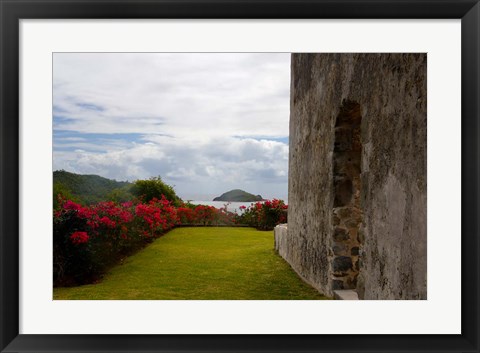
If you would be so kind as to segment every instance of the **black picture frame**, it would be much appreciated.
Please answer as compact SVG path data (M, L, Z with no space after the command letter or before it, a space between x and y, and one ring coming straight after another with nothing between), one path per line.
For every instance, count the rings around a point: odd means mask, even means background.
M0 0L1 41L0 150L0 225L1 229L0 248L1 256L0 267L0 348L2 352L231 352L473 352L479 352L479 234L478 229L479 173L479 92L480 6L477 0L266 0L175 0L26 0ZM461 184L462 210L461 224L462 234L462 310L462 335L27 335L19 334L19 19L65 19L104 19L201 18L267 18L307 18L434 19L461 19L462 131Z

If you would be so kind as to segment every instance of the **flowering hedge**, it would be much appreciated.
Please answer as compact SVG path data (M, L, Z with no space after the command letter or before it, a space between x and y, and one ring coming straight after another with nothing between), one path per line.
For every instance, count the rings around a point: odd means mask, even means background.
M64 199L60 196L56 205L53 221L54 259L54 285L75 285L95 282L110 267L133 252L139 249L177 225L249 225L263 230L272 229L276 224L286 222L286 206L280 199L253 204L240 215L227 211L227 206L217 209L212 206L186 204L176 207L163 196L160 200L154 198L148 202L137 200L122 203L104 202L88 206L84 206L69 200Z
M179 219L179 224L196 226L201 225L235 225L236 219L236 214L232 212L227 211L227 205L219 209L212 206L202 205L183 204L181 207L177 208L177 215Z
M247 224L260 230L272 230L276 225L287 222L287 213L288 207L283 200L273 199L272 201L268 200L261 202L252 203L250 207L240 206L243 211L241 215L237 217L237 223Z
M147 203L126 202L126 203L103 202L89 206L83 206L69 200L59 200L57 208L54 212L53 224L54 228L54 285L62 285L90 283L98 279L106 269L134 251L140 248L176 225L178 221L175 209L167 199L163 198L160 200L154 199Z

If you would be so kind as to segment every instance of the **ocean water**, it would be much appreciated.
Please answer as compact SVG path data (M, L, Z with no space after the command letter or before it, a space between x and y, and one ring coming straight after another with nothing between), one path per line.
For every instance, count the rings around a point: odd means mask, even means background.
M243 210L240 209L240 206L250 207L252 203L256 203L254 202L237 202L215 201L198 201L194 200L196 201L190 201L190 203L197 205L204 205L213 206L216 208L223 208L226 204L227 206L227 211L232 212L239 214L243 213Z

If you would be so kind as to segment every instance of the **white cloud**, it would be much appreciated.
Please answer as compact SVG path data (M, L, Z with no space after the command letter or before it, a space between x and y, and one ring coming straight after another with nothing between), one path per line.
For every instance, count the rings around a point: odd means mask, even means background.
M243 139L228 137L207 142L184 139L162 137L155 143L150 141L142 144L134 144L130 149L115 150L104 153L94 153L82 151L62 152L55 153L54 164L55 169L64 169L87 174L100 172L101 175L118 180L132 180L159 175L168 183L175 186L180 195L185 198L191 198L191 194L201 192L205 194L214 195L235 188L241 187L245 188L250 187L248 191L268 197L279 197L286 198L286 191L288 160L288 147L285 143L265 140Z
M54 130L65 134L54 138L54 168L76 172L97 174L119 180L145 178L158 175L176 186L177 192L187 198L199 190L215 196L232 188L239 188L268 197L286 197L287 183L288 145L268 138L288 137L290 71L290 54L103 54L81 54L59 53L54 55ZM113 135L120 134L139 134L135 139L128 135ZM262 140L248 137L262 136Z

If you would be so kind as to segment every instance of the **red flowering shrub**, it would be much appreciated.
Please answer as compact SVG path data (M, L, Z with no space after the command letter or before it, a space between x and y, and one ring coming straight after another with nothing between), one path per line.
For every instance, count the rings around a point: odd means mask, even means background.
M70 236L70 240L71 240L73 244L80 244L87 243L89 238L88 234L85 232L80 232L79 231L72 233Z
M237 217L237 223L246 224L261 230L272 230L276 225L287 222L287 213L288 207L283 200L274 199L272 200L268 200L261 202L252 203L250 207L239 207L245 211Z
M61 285L91 283L99 278L105 270L125 256L142 247L146 244L173 227L178 223L176 209L163 196L161 200L154 199L145 204L136 201L119 204L114 202L102 202L94 205L84 206L68 200L59 199L57 209L54 210L54 284Z
M185 225L193 225L196 219L195 217L195 213L194 209L187 207L182 206L178 208L177 209L177 215L179 223Z
M183 204L179 207L177 209L178 224L187 225L192 225L196 226L201 225L233 225L235 222L236 214L228 211L227 209L227 205L219 209L212 206L204 205L194 205L189 203L187 204Z
M216 208L212 206L202 205L197 205L194 210L195 216L196 221L204 225L210 225L212 224L216 217L217 210Z
M216 210L216 224L229 225L234 225L236 222L236 213L227 211L227 206L226 204L223 208L217 209Z
M178 223L177 216L177 212L174 206L163 195L161 200L153 199L145 204L137 204L135 208L135 213L137 225L137 229L143 236L150 237L160 234L172 228Z

